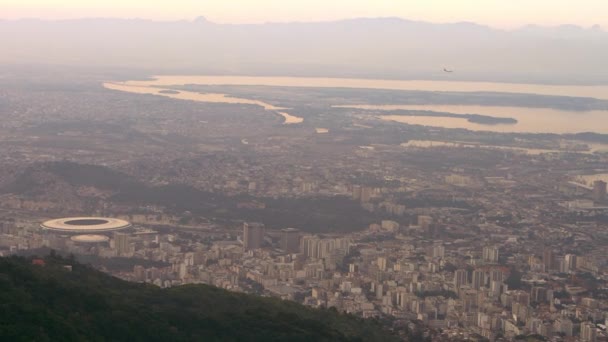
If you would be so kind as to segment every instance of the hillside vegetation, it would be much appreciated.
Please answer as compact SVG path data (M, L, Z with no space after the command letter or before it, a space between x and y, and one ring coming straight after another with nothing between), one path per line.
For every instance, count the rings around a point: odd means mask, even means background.
M0 340L5 341L392 341L394 337L381 329L376 322L365 320L331 310L320 310L308 308L296 303L231 292L205 285L189 285L163 289L151 285L126 282L72 261L54 255L46 258L45 265L32 265L30 259L13 257L0 259ZM64 265L72 265L72 270L65 269Z

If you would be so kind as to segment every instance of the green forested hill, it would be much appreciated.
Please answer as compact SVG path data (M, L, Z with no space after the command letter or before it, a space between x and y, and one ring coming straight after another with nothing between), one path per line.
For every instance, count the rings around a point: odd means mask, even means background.
M373 322L338 313L333 310L317 310L305 307L296 303L235 293L204 285L191 285L162 289L151 285L131 283L114 278L86 266L57 257L47 257L45 266L31 265L31 260L13 257L0 259L0 340L5 341L389 341L395 339ZM71 272L63 268L67 264L74 265Z

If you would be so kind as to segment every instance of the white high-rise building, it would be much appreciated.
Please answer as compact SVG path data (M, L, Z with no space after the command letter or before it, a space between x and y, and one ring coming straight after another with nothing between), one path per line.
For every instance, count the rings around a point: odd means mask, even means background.
M476 290L480 289L480 288L485 286L485 272L482 270L474 270L472 276L472 288Z
M499 252L498 247L494 246L488 246L483 248L482 258L484 262L489 263L498 263L499 256Z
M377 265L380 270L385 271L386 271L387 267L387 258L385 257L378 257L377 260Z
M503 272L499 269L492 269L490 272L490 281L497 281L502 282L504 278L504 276Z
M584 342L596 342L597 340L597 333L595 324L594 324L590 322L586 322L581 324L580 333L581 341Z
M572 254L567 254L564 256L563 271L563 272L567 273L574 272L576 268L576 255Z
M458 289L463 286L468 284L468 274L467 270L463 269L459 269L455 271L454 282L454 286L457 290Z
M445 254L445 247L442 245L435 245L437 246L433 246L432 253L432 257L435 258L444 258Z
M346 238L326 239L321 239L317 236L308 235L303 237L300 242L300 250L306 257L316 259L322 259L335 257L336 251L343 257L349 253L350 249L351 240Z

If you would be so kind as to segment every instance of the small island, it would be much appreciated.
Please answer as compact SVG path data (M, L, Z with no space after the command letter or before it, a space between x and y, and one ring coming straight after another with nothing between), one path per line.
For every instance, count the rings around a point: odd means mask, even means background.
M472 114L466 115L468 122L486 125L509 124L516 124L519 122L513 118L497 117L487 116L483 115Z
M180 94L180 92L179 91L166 89L167 90L162 90L158 91L158 93L163 94L171 94L175 95L176 94Z

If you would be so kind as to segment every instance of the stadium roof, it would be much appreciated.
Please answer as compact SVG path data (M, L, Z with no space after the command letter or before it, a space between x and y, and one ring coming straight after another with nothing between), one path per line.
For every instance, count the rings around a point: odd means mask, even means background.
M41 228L51 231L67 233L88 234L86 233L99 233L115 231L126 229L131 227L131 224L127 221L115 218L93 217L69 217L67 218L63 218L46 221L41 224Z

